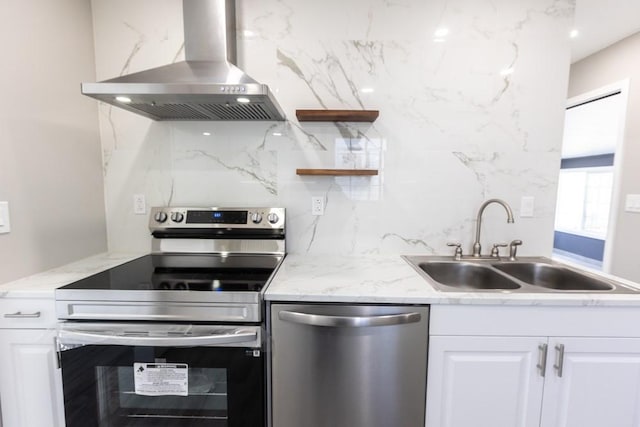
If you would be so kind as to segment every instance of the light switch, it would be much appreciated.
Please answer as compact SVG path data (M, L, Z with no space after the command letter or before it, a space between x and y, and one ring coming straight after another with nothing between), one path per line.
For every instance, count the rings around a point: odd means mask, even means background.
M0 201L0 234L5 234L10 232L10 226L9 209L8 202L4 201Z
M625 211L629 212L640 213L640 194L628 194L626 197L625 207Z
M534 215L534 201L535 201L534 197L530 196L523 196L522 198L521 196L520 213L520 217L533 217Z

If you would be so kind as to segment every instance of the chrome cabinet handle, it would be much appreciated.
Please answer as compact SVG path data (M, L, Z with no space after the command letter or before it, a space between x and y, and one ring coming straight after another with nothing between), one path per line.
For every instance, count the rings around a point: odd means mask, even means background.
M288 322L314 326L337 327L364 327L387 326L419 322L421 318L421 314L416 312L391 315L369 316L335 316L311 314L289 311L281 311L278 315L279 319Z
M556 346L555 344L556 354L556 362L554 365L554 369L556 369L558 377L562 377L563 373L564 354L565 348L564 344L557 344Z
M141 336L137 334L127 335L113 335L109 333L62 330L58 332L58 341L62 346L71 345L113 345L136 346L171 346L178 347L201 346L212 346L224 344L249 342L254 341L257 337L256 331L244 331L240 330L236 333L193 336L162 337L148 336Z
M541 377L545 377L546 372L547 356L548 346L545 342L545 344L540 344L538 347L539 352L538 359L538 363L536 366L539 370L540 375Z
M18 311L14 313L8 313L4 314L4 318L38 318L41 316L41 312L39 311L32 313L23 313L19 311Z

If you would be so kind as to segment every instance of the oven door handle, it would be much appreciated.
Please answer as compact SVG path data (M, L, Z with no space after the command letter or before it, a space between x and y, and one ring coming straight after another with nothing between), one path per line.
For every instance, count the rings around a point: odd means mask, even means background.
M72 348L81 345L111 345L134 346L190 347L199 346L216 346L225 344L244 343L256 341L258 335L256 331L239 329L231 333L217 334L173 336L169 337L165 336L146 336L139 333L130 334L114 335L108 332L60 330L58 333L58 341L61 347Z

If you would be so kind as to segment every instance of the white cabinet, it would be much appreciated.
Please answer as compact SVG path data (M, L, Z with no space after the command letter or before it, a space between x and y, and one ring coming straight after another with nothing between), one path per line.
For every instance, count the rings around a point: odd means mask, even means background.
M559 365L560 351L555 347L563 346L562 377L558 376L558 369L553 369L546 378L543 398L542 427L594 427L598 426L633 427L640 427L640 339L636 338L551 338L549 344L550 354L554 355L547 365Z
M430 427L465 427L480 426L503 427L537 426L540 414L544 378L540 376L536 365L538 361L538 345L546 342L546 338L516 337L473 337L438 336L430 338L426 423Z
M430 427L471 427L480 426L503 427L600 427L605 426L628 427L640 427L640 338L624 339L553 337L502 337L436 336L430 342L426 425ZM544 378L542 368L546 357ZM545 343L548 352L545 358Z
M55 330L19 330L0 330L0 375L2 379L0 386L4 425L13 427L58 426L64 426L64 418L62 401L60 372L57 368L56 353L54 345Z
M534 308L518 307L513 308L487 307L465 309L432 309L432 326L429 352L426 427L476 427L480 426L503 427L640 427L640 340L634 326L640 319L636 309L583 309L579 323L568 307ZM579 336L553 336L554 330L562 334L569 333ZM611 335L615 337L592 336L588 334Z
M57 366L57 357L54 339L56 334L55 327L55 320L52 316L54 304L53 299L0 299L0 396L2 412L2 426L7 427L61 427L65 426L63 406L61 373Z

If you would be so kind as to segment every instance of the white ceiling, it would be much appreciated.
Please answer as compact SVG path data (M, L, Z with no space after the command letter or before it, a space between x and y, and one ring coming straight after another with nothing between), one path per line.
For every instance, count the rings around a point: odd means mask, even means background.
M578 30L579 34L572 42L572 52L571 63L576 62L624 38L640 31L640 0L577 0L574 28Z

